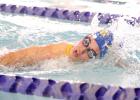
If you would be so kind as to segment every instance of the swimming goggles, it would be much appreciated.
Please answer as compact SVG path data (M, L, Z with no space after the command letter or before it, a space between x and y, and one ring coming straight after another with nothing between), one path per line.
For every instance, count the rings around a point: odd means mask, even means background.
M94 57L98 56L97 55L95 51L93 49L89 48L88 47L91 42L91 41L90 37L86 36L83 40L82 42L84 47L88 48L86 49L88 57L91 59Z

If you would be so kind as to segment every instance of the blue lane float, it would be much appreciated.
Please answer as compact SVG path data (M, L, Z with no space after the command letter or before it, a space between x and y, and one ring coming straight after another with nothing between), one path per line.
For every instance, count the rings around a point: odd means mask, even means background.
M117 20L121 17L127 17L129 18L124 18L124 21L126 21L126 23L132 26L140 25L140 17L131 17L127 15L111 14L107 13L98 13L98 17L97 15L99 23L100 24L108 24L112 23L112 22Z
M87 22L89 23L91 22L93 17L95 14L88 11L82 12L81 12L77 10L78 11L73 11L62 9L55 8L41 7L35 7L37 6L30 7L24 6L18 5L20 6L14 5L0 4L0 10L1 12L5 12L19 14L25 14L37 16L46 17L61 19L63 19L73 21Z
M59 82L51 79L41 79L33 77L14 76L4 75L0 75L0 91L8 92L13 93L18 93L26 95L33 95L47 97L52 97L57 99L70 100L140 100L140 88L127 88L110 86L98 85L86 83L73 83L62 81Z
M111 23L115 20L116 20L121 17L127 16L127 15L112 14L106 13L97 13L86 11L81 12L77 10L75 11L70 10L66 9L53 8L43 7L31 6L33 7L24 6L20 5L16 5L8 4L10 5L4 4L0 4L0 12L4 12L16 14L24 14L36 16L46 17L59 19L73 21L82 22L91 23L91 22L95 15L97 15L97 18L99 22L99 24L107 24ZM128 16L130 18L128 19L124 18L124 21L126 21L128 25L129 24L133 26L138 25L136 24L140 24L140 17L132 17Z

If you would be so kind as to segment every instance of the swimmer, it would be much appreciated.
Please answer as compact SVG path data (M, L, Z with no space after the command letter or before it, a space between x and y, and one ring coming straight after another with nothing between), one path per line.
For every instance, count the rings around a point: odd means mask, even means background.
M75 44L72 44L67 42L63 42L54 44L50 44L45 46L34 46L18 50L13 52L9 52L9 53L4 55L0 57L0 65L9 66L30 66L38 63L45 60L52 59L56 59L60 57L68 57L70 60L75 61L87 61L90 59L96 59L97 57L97 56L101 58L104 57L108 50L112 44L113 40L113 34L111 31L105 30L101 30L97 32L92 34L89 34Z

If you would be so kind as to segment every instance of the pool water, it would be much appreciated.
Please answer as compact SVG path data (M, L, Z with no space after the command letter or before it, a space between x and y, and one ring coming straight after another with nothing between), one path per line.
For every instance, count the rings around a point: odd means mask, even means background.
M107 85L110 84L118 86L119 85L126 87L128 86L133 87L140 86L140 67L139 69L140 61L140 33L139 35L140 30L139 26L133 27L129 25L125 22L120 19L117 23L112 24L110 28L114 33L114 42L113 46L109 51L109 52L103 59L91 60L87 62L79 62L75 63L69 62L67 58L61 58L57 60L51 60L43 62L43 64L32 67L18 69L12 68L0 67L0 73L27 76L32 76L49 78L54 79L59 81L66 80L76 82L85 82L97 84L103 84ZM17 49L24 48L34 45L46 45L50 43L53 43L62 41L66 41L74 43L81 39L87 34L95 31L99 29L94 23L90 24L81 23L77 23L65 21L54 20L46 18L42 18L24 15L15 15L4 13L0 13L0 56L10 51L13 51ZM116 62L119 57L127 64L124 68L116 66ZM22 98L22 95L16 94L11 94L8 98L14 97L13 95L18 96L16 97ZM4 93L0 93L0 98L6 98L3 100L8 100L8 99L2 95L7 95ZM35 99L44 100L44 98L38 97L33 97L29 96L35 100ZM48 2L41 0L36 0L39 2ZM119 44L123 44L122 48ZM28 97L24 96L24 100Z
M30 99L35 100L57 100L59 99L49 98L36 96L25 95L19 94L10 93L0 92L0 96L1 100L32 100Z

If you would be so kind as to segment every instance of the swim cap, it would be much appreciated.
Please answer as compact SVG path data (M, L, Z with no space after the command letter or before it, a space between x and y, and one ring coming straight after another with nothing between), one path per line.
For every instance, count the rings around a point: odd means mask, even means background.
M103 56L107 53L108 47L112 45L113 39L113 33L111 31L107 30L101 30L93 34L93 35L97 37L95 39L99 47L100 51L100 57L105 57Z

